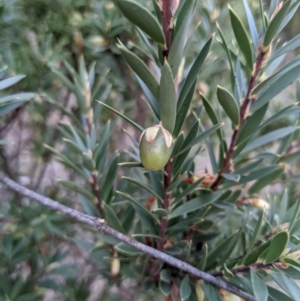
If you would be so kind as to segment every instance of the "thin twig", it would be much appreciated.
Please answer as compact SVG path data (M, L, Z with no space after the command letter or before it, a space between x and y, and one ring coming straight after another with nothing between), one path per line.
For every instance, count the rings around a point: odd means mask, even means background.
M137 249L172 266L181 270L197 278L202 279L220 288L222 288L242 298L247 301L257 301L254 297L247 293L205 272L199 270L187 263L135 240L130 237L123 234L108 226L105 222L105 220L84 214L78 211L63 205L49 198L32 191L10 179L1 174L0 175L0 181L9 187L10 189L38 202L39 203L73 218L78 221L88 225L95 229L97 229L104 233L132 246Z
M251 268L256 269L269 269L274 263L265 264L263 263L257 263L247 266L243 266L229 270L232 274L244 273L250 271ZM209 274L215 277L222 277L224 276L224 272L222 271L213 271L209 273Z
M211 188L214 190L217 190L223 178L222 174L227 172L230 167L233 154L234 153L237 140L239 134L243 124L247 117L248 110L250 105L252 101L251 97L251 93L254 87L259 73L262 67L267 51L261 48L255 62L254 71L251 77L247 93L242 104L240 112L240 120L239 124L235 129L232 136L229 148L217 178Z

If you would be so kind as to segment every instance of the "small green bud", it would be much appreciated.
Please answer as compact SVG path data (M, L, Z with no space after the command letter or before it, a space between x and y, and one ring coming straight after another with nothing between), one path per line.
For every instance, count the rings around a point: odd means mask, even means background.
M140 142L140 155L141 161L144 167L150 170L158 170L163 169L170 157L172 152L173 142L173 138L169 131L168 131L160 124L155 126L147 128L141 135Z

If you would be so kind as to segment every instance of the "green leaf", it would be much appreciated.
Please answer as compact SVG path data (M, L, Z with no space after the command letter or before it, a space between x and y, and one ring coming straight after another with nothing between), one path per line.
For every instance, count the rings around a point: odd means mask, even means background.
M148 191L151 195L155 196L158 200L160 200L161 203L162 201L162 199L157 193L147 186L144 184L140 182L142 181L138 181L129 177L122 176L122 180L123 179L132 183Z
M257 222L256 223L255 228L249 242L249 246L247 247L247 251L245 256L242 262L246 259L253 249L254 246L260 231L262 225L264 214L264 210L261 210L259 214L259 217Z
M0 80L0 90L3 90L9 87L10 87L15 84L21 80L26 76L24 75L15 75L17 76L13 76L5 79Z
M181 111L181 106L194 83L197 78L201 68L206 59L210 49L214 36L214 34L206 43L201 50L199 54L193 64L184 82L181 90L179 96L177 104L177 112Z
M1 117L9 113L18 108L26 102L27 101L13 101L11 102L0 104L0 117Z
M270 45L274 38L280 33L279 30L284 20L284 19L288 12L290 8L291 2L290 0L286 0L284 4L280 10L274 17L271 21L266 31L263 42L263 46L266 48Z
M16 101L23 101L28 100L35 97L36 95L35 93L25 92L22 93L12 94L6 96L0 97L0 104L7 102Z
M164 281L160 281L159 283L159 287L161 291L163 294L163 295L167 296L170 295L171 291L171 284Z
M191 87L189 92L186 95L180 108L181 109L177 111L176 117L176 121L174 130L173 134L176 138L179 134L186 119L187 114L190 108L190 105L193 99L195 89L196 85L196 79L195 81Z
M268 175L269 174L275 170L278 166L277 164L273 164L271 165L257 169L251 172L245 176L241 177L239 184L244 184L250 181L256 180Z
M272 270L270 274L273 279L283 290L285 292L291 297L292 297L294 301L298 300L300 295L300 288L298 284L291 278L286 275L283 271L277 270L277 272Z
M273 299L269 301L296 301L292 299L285 294L271 286L267 286L268 288L269 296L273 298Z
M217 191L219 192L211 192L195 198L179 206L173 210L171 212L169 215L169 219L171 219L197 210L215 202L219 199L222 194L222 192Z
M230 66L231 75L232 89L237 86L236 82L236 78L234 69L230 52L227 44L223 34L220 28L218 22L216 25L222 41L222 46L224 49L227 55Z
M182 167L184 162L190 151L190 149L189 149L177 157L174 157L177 155L178 151L176 154L174 153L172 156L174 160L173 163L173 168L172 172L175 179L176 178L183 167ZM181 149L185 148L191 142L195 139L198 133L199 129L199 120L196 120L190 129L180 148ZM186 170L182 171L185 172Z
M251 93L253 95L259 94L259 98L262 94L269 92L267 91L272 87L274 87L274 85L280 78L285 77L290 78L288 77L291 73L293 76L293 72L297 71L297 67L299 67L300 63L300 56L297 56L284 65L282 68L272 75L260 83L256 86L254 88Z
M219 124L220 124L220 122L217 116L215 111L212 107L211 104L206 97L202 94L201 95L200 93L203 104L203 105L207 114L211 121L214 125ZM220 143L223 139L223 134L221 129L220 128L217 132L218 135L220 139Z
M292 235L295 229L294 228L295 223L296 225L296 220L298 216L300 209L300 201L298 200L296 201L294 206L295 206L291 219L289 221L289 230L291 234Z
M192 141L182 149L181 149L179 153L176 154L176 156L177 156L185 152L195 145L197 144L206 138L210 135L217 131L223 124L217 124L212 127L199 135Z
M141 79L137 76L137 79L147 99L150 106L158 120L160 120L160 109L159 104L157 100L153 95L151 92Z
M166 282L166 283L170 283L171 281L171 274L170 269L163 269L162 271L161 269L160 276L160 280Z
M272 55L270 59L270 61L274 60L279 57L299 47L300 47L300 34L299 34L291 40L285 43L278 49Z
M277 113L275 114L260 125L257 129L258 130L262 129L263 128L273 122L279 119L284 117L291 116L294 114L299 114L300 110L299 103L295 103L295 104L289 106L281 110Z
M132 52L130 51L119 41L118 49L121 51L122 55L127 63L130 67L146 85L156 99L158 98L159 85L158 82L153 75L146 64L136 55Z
M134 248L134 247L122 242L120 242L114 247L118 253L119 252L125 254L129 256L136 256L140 254L143 254L143 252L138 250L139 249Z
M263 281L252 268L250 270L251 280L253 291L255 296L257 300L262 301L267 301L268 299L268 289L264 282Z
M137 29L137 30L143 41L146 46L151 54L154 60L157 65L157 66L161 67L161 63L158 56L157 55L151 44L148 40L147 38L142 31L138 28Z
M256 102L254 102L250 109L252 113L259 109L260 108L271 100L277 95L294 82L300 75L300 63L295 66L286 72L286 70L279 75L275 77L271 84L269 85L268 89L265 89L258 97Z
M256 262L262 253L266 251L268 248L271 242L270 240L265 243L261 245L257 248L255 249L249 254L246 257L243 261L244 265L248 266Z
M160 115L163 127L169 131L172 135L174 129L176 118L176 94L174 81L171 70L169 64L167 60L165 60L164 64L161 71L161 75L159 91L159 95Z
M111 107L106 104L102 102L97 100L97 102L105 107L111 111L115 113L119 116L125 120L137 129L142 132L144 131L144 128L143 128L139 125L127 117Z
M156 228L154 223L155 219L147 209L139 202L131 196L128 194L124 193L120 191L116 191L116 193L120 195L126 199L132 204L134 205L134 208L138 214L139 214L143 222L151 232L152 234L156 234Z
M108 169L104 178L102 187L101 192L101 198L104 202L109 203L110 199L111 190L113 189L115 178L116 180L117 170L117 164L119 160L119 154L117 153L115 153L109 164Z
M232 174L222 173L222 175L221 173L222 177L230 181L236 182L240 182L239 181L241 177L239 174Z
M169 53L168 58L169 62L172 72L174 79L176 75L179 67L182 60L187 32L192 17L194 6L197 0L192 0L184 2L182 7L177 18L177 23L174 29L175 35L172 40L172 44Z
M58 182L62 184L64 186L72 190L73 191L75 191L89 199L90 201L94 201L95 197L94 196L91 192L75 183L76 182L64 180L58 180Z
M233 31L239 47L244 56L248 66L248 67L252 72L253 66L253 55L250 42L246 31L245 28L242 23L237 14L229 7L230 18Z
M201 258L201 261L198 263L196 267L200 270L202 270L202 272L205 268L207 260L208 254L208 247L206 243L203 246L203 254Z
M284 171L284 167L279 167L264 177L261 178L251 186L248 192L250 193L248 194L254 194L268 185L273 183Z
M162 28L155 17L143 6L136 1L126 0L114 0L114 1L121 11L126 18L131 22L142 30L147 34L155 41L160 44L165 45L165 38L163 33Z
M93 149L93 154L94 160L96 163L96 170L100 172L101 173L104 168L104 164L106 160L107 149L109 144L109 140L111 133L111 123L109 120L101 132L99 136L100 137L98 145L97 144L94 150Z
M209 283L207 282L203 282L202 286L204 291L204 295L209 297L209 301L222 301L222 300L219 293L217 288ZM207 299L207 301L208 301L207 297L205 300Z
M272 142L277 141L282 138L294 132L297 128L293 126L287 126L289 127L282 128L271 132L261 136L251 141L244 149L242 153L245 153L253 150L257 148L265 145Z
M109 205L104 202L102 202L102 207L103 205L105 219L108 224L113 228L118 231L124 234L126 234L126 233L119 219L113 209Z
M142 163L140 162L121 162L123 163L118 163L118 166L123 167L131 167L129 168L138 167L143 167Z
M44 144L44 147L56 155L61 159L62 163L63 163L67 166L71 168L86 179L88 179L87 175L83 172L81 168L80 168L66 157L66 156L63 155L58 151L48 145Z
M235 100L231 93L224 88L219 86L217 88L217 97L220 104L232 122L234 126L238 126L240 117L239 108Z
M283 231L278 233L272 238L265 260L265 263L271 263L275 261L281 256L284 251L289 240L289 234L287 231Z
M180 294L181 300L185 301L186 299L187 301L190 296L192 291L191 292L191 287L189 281L189 277L187 276L186 275L182 281L181 280L180 289Z
M243 0L243 2L247 18L250 31L254 48L257 49L258 47L258 35L253 15L251 12L249 5L247 0Z
M285 189L282 196L280 203L280 208L279 212L278 223L279 225L283 223L283 220L288 207L288 193L287 189Z
M174 201L172 202L175 203L176 203L185 197L189 194L193 192L201 183L205 178L205 177L202 178L196 181L191 185L180 193L181 194L176 195L176 197Z

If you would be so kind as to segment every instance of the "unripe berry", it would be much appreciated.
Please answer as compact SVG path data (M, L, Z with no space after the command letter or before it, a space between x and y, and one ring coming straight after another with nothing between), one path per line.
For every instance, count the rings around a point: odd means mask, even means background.
M140 155L141 161L144 167L150 170L158 170L163 169L170 157L172 152L173 142L173 138L171 134L160 124L155 126L147 128L141 135L140 142Z

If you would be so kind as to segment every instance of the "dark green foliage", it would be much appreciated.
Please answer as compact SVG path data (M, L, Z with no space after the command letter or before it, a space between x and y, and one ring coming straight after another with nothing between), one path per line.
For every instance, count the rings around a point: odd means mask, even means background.
M160 1L107 0L69 1L16 0L0 2L0 172L42 194L89 215L103 218L111 227L147 245L161 250L217 277L222 277L260 301L298 301L300 289L295 279L299 272L300 228L299 176L300 136L298 116L300 110L299 57L292 52L300 46L299 35L283 43L281 34L299 8L299 1L289 0L280 8L276 0L267 3L244 0L227 9L222 1L180 1L178 9L171 18L171 47L167 50ZM128 245L73 221L52 210L39 206L17 194L12 194L1 185L0 225L0 300L22 301L41 300L49 293L56 300L153 300L173 294L176 300L194 301L204 294L204 301L225 300L231 296L208 283L199 280ZM174 142L171 158L164 170L149 171L140 163L139 138L142 130L160 123L173 134ZM99 293L91 289L99 281L99 274L107 283ZM269 286L272 279L278 286Z

